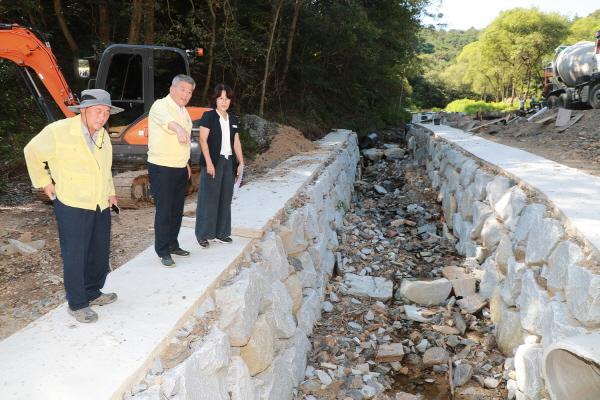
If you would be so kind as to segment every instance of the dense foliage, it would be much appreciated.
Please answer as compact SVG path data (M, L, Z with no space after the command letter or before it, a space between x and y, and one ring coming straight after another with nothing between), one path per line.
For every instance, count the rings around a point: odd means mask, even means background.
M412 81L415 102L424 107L443 107L454 99L467 98L498 102L503 100L513 104L520 98L540 97L543 66L553 59L555 48L562 44L572 44L581 40L594 40L595 32L600 30L600 9L586 17L571 21L559 14L542 12L535 8L516 8L501 13L491 24L481 31L432 31L427 35L423 34L420 49L424 72L423 76L416 76ZM445 43L455 43L457 46L446 46Z
M290 123L313 133L334 127L345 127L364 130L400 123L406 113L409 73L415 70L415 54L421 15L429 0L273 0L267 1L245 0L135 0L124 2L113 0L85 0L59 1L24 0L0 3L0 23L16 23L33 28L46 40L50 42L71 87L78 91L86 87L87 83L74 78L73 60L77 58L99 55L108 43L149 43L190 49L201 45L205 50L205 57L191 67L198 84L191 104L207 104L212 87L220 81L232 85L237 95L237 113L262 113L268 118ZM26 102L27 92L15 72L16 68L5 61L0 66L0 84L3 88L4 105L0 110L0 145L19 154L22 140L14 140L15 134L26 138L43 127L43 121L31 116L38 113L34 105Z
M446 112L457 112L464 113L470 115L476 114L478 112L505 111L512 110L516 108L505 102L485 102L480 100L464 99L458 99L460 100L455 100L448 104L445 109Z

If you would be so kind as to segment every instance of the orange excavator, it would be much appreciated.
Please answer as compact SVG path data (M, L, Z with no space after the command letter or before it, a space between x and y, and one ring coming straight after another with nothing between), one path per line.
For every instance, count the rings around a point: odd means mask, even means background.
M89 60L79 60L79 77L89 78L88 87L104 89L110 93L113 104L124 109L122 113L112 116L108 129L113 149L113 178L120 205L124 207L137 208L151 202L148 174L146 169L148 134L148 113L154 101L166 95L173 77L178 74L190 74L189 62L192 55L201 55L201 48L194 51L162 46L113 44L107 47L100 57L95 78L90 78ZM0 24L0 58L9 60L15 63L42 112L50 122L75 115L67 107L79 103L65 79L49 44L42 42L30 29L12 24ZM192 180L190 191L197 190L199 175L198 161L200 152L196 128L192 136ZM198 107L186 107L195 125L208 108ZM58 114L40 91L36 79L42 83L58 108Z

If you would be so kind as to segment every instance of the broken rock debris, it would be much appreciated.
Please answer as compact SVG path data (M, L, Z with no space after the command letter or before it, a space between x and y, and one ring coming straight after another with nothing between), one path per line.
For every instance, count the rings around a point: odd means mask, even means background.
M443 233L448 231L434 192L425 173L408 158L401 147L388 146L387 150L371 149L363 150L365 167L361 179L355 183L355 194L338 232L339 246L335 274L326 287L326 297L321 309L326 312L313 331L311 339L313 346L303 380L294 399L334 399L423 400L431 398L449 398L451 391L465 399L506 399L506 381L515 369L496 348L487 298L477 292L484 270L475 259L465 259L456 254L454 238Z

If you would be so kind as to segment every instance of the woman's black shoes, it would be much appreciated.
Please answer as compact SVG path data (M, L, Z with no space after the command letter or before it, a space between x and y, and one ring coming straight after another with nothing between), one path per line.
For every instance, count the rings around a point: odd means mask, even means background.
M199 238L198 243L201 247L205 249L209 247L209 243L208 240L204 239L200 239Z
M230 244L234 241L230 238L232 237L226 237L224 238L217 238L214 240L221 243Z

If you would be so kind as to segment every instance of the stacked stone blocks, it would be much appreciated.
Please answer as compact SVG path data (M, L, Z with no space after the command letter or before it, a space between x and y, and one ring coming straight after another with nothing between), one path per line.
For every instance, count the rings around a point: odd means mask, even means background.
M433 187L440 191L437 199L441 202L448 230L456 240L456 249L462 255L476 260L480 270L479 294L488 299L498 345L506 357L515 357L516 383L509 381L509 386L515 386L517 399L538 400L547 395L542 375L542 356L545 348L565 338L600 330L600 273L589 267L598 264L593 251L583 244L585 240L569 234L552 206L536 200L539 196L493 168L476 160L424 128L415 127L408 137L409 149L417 161L426 168Z

